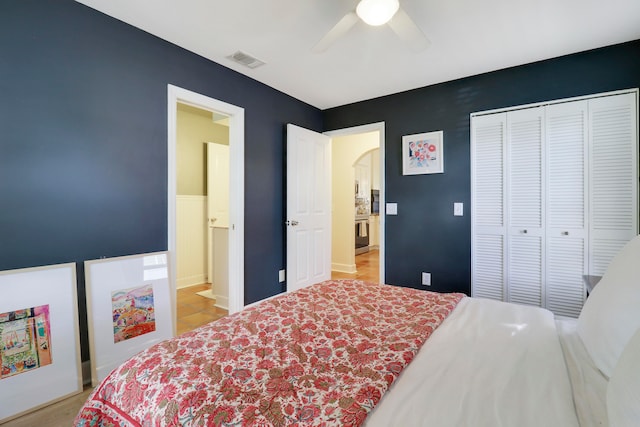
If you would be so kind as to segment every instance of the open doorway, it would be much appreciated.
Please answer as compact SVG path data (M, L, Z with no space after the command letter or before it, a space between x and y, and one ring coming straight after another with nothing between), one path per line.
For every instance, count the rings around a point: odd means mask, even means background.
M227 116L178 102L177 108L176 151L176 244L177 330L179 334L196 328L228 314L228 250L229 216L229 129Z
M220 305L227 305L229 314L241 310L244 306L244 136L244 110L240 108L202 95L169 85L168 90L168 248L170 253L172 270L171 275L173 292L174 320L176 315L176 296L179 288L187 287L195 283L212 283L217 271L223 274L218 274L220 287L216 289L210 285L208 290L214 295L218 292L217 299ZM225 146L227 169L223 174L229 178L224 185L226 212L213 212L220 206L208 206L207 200L221 200L219 188L217 196L207 197L214 189L211 183L207 181L207 153L215 150L207 143L213 143L217 146ZM178 135L183 133L178 118L187 114L194 122L205 121L209 130L214 129L212 134L194 137L197 143L189 143L187 149L196 160L188 166L178 165L179 158ZM184 213L184 197L195 206L189 206L187 222L194 227L189 232L194 238L196 245L177 245L180 239L178 222ZM179 169L186 169L186 179L179 179ZM196 126L188 125L187 133L193 132ZM220 156L214 156L216 162L220 160Z
M373 124L344 129L326 133L332 140L332 278L354 278L377 282L384 282L384 238L384 123Z

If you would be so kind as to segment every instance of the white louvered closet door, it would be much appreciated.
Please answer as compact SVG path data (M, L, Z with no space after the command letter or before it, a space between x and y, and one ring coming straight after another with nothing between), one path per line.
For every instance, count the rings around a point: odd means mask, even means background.
M585 289L582 276L587 273L586 207L587 165L587 100L551 105L546 108L546 172L547 176L546 195L546 258L545 279L546 307L557 315L575 317L579 315L585 299Z
M544 131L544 107L537 107L507 113L507 137L508 229L507 249L508 267L508 290L507 301L516 303L541 306L544 299L543 291L544 229L543 219L544 205L543 197L544 181L543 163L544 149L543 141Z
M506 295L505 289L506 261L505 191L504 184L505 163L506 113L475 117L472 121L472 204L472 296L500 300L504 300Z
M590 139L590 160L591 178L589 210L590 214L590 241L589 274L602 276L611 260L624 244L638 234L638 175L637 94L629 93L589 100Z
M501 112L473 115L471 120L472 232L472 295L544 307L558 315L578 317L586 296L582 275L602 275L617 251L638 233L638 179L638 90L626 93L604 94L577 100L564 100Z

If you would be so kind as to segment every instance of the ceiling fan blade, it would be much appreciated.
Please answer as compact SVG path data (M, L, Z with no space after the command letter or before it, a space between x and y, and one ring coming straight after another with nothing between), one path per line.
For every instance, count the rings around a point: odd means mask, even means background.
M400 8L388 24L392 29L409 47L413 52L419 52L427 48L430 44L429 40L404 10Z
M315 53L321 53L325 51L336 41L351 29L359 19L355 12L351 11L344 16L311 50Z

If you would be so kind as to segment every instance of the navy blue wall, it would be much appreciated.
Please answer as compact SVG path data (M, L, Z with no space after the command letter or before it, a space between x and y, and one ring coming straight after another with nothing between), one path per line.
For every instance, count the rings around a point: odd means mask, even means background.
M321 111L271 88L70 0L2 0L0 7L0 270L78 261L79 298L84 301L83 260L167 250L167 84L172 84L245 108L246 191L245 202L245 303L250 303L283 291L276 272L284 266L284 134L286 122L321 131ZM85 308L81 304L82 340L86 343ZM87 358L87 346L83 345L83 359Z
M331 109L323 111L325 131L382 121L386 122L386 202L398 202L398 216L386 216L385 266L387 283L415 287L420 287L420 272L432 272L432 290L470 292L470 113L480 111L615 90L640 87L640 41L628 43L471 77ZM401 143L402 135L444 130L444 174L402 176ZM453 217L453 202L464 202L465 217Z

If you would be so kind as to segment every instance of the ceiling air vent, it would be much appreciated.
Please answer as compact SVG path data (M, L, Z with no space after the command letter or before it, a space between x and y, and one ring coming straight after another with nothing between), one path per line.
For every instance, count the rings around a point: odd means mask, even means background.
M264 62L259 60L255 58L250 55L240 51L238 51L233 54L227 57L228 58L238 63L253 69L265 64Z

